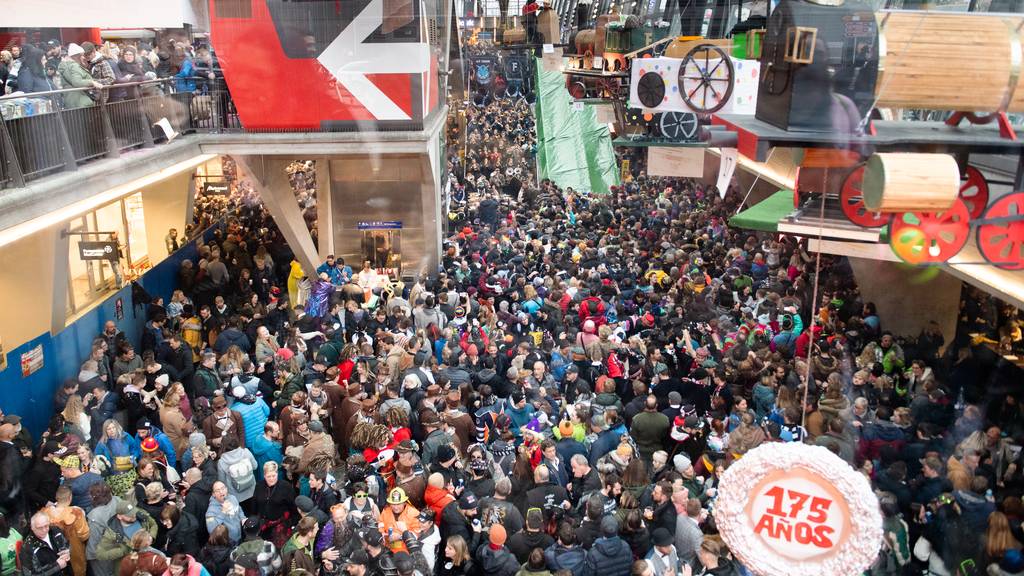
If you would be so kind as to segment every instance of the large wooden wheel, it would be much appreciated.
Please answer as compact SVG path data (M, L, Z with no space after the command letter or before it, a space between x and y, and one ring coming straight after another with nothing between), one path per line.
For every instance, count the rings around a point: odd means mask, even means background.
M863 200L863 193L862 189L865 164L858 164L847 176L843 182L840 193L840 201L843 214L853 223L863 227L872 228L883 226L889 221L889 215L870 211L866 207Z
M1000 268L1008 270L1024 270L1024 192L1017 192L1002 197L985 211L984 220L998 220L984 223L979 226L977 240L979 250L986 261Z
M908 263L916 265L941 263L947 261L961 250L968 240L970 233L970 215L965 201L958 199L949 210L938 212L907 212L895 214L890 225L890 246L895 254Z
M720 47L709 44L700 44L692 49L684 58L678 73L678 87L685 102L694 112L710 114L719 110L726 104L733 90L735 73L731 59Z

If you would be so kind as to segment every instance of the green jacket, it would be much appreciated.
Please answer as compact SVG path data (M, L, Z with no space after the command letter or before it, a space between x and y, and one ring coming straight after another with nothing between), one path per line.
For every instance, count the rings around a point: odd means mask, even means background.
M98 560L117 561L117 569L119 572L121 560L132 552L130 544L130 539L125 533L124 528L117 516L113 515L110 519L97 547L96 554ZM158 528L156 521L145 511L136 508L136 518L141 525L142 529L150 533L155 540L157 536Z
M89 71L77 63L71 60L63 60L58 67L58 74L61 79L63 88L75 88L88 87L93 85L94 80ZM96 104L86 91L77 91L79 92L67 93L63 95L64 104L66 109L70 109L91 106Z

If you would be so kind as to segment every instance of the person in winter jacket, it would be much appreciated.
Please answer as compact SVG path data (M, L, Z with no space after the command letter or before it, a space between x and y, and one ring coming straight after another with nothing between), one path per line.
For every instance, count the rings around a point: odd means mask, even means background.
M231 557L232 546L228 536L226 527L222 525L217 527L212 531L206 544L203 548L200 554L199 559L206 568L210 571L212 576L227 576L231 571L233 567L233 563Z
M246 446L254 446L258 436L262 434L270 413L269 406L251 393L244 387L240 385L232 389L232 400L229 408L242 416Z
M553 572L561 570L568 570L575 576L581 575L587 551L578 545L574 526L570 523L564 522L559 525L557 536L557 541L549 546L544 552L544 556L547 568Z
M627 576L630 572L633 556L629 545L618 536L619 525L614 516L605 516L600 523L602 537L596 539L585 559L581 576Z
M57 528L51 526L49 517L45 514L40 512L32 516L30 523L30 533L26 536L19 555L23 576L51 576L55 575L72 576L70 547L62 532Z
M58 72L63 88L67 89L74 88L102 88L102 84L94 79L86 67L83 48L77 44L71 43L68 47L68 58L62 61L58 67ZM64 107L68 109L87 107L95 104L95 100L89 91L82 90L63 94Z
M227 486L219 481L214 483L212 494L205 516L206 530L211 533L219 524L227 527L230 540L235 544L241 540L242 531L241 526L244 513L237 499L229 494Z
M199 562L195 558L190 555L184 554L177 554L171 557L167 570L160 576L211 576L210 572Z
M282 550L282 560L284 571L289 574L296 570L306 570L310 574L318 574L318 569L314 557L314 541L319 527L316 520L311 515L301 519L297 525L293 534L285 544Z
M139 530L131 537L130 542L132 552L121 561L119 576L132 576L138 572L153 574L161 574L167 569L168 559L164 552L153 547L153 538L146 530Z
M128 502L122 500L117 506L115 515L108 521L96 551L97 558L101 560L114 561L117 565L118 573L123 559L132 553L131 536L140 530L146 531L155 539L159 530L155 520L147 513Z
M221 446L223 453L217 463L218 479L227 486L229 494L235 497L239 502L243 502L251 498L255 490L256 482L255 474L257 470L257 462L253 455L246 448L238 446L235 436L226 436Z
M515 576L518 572L520 567L515 557L504 545L507 539L507 532L501 524L493 524L489 530L489 542L478 548L475 557L475 561L482 573L491 576Z
M531 509L527 512L524 530L512 535L508 540L507 544L510 551L524 564L530 559L532 551L536 548L543 550L554 545L554 539L548 534L542 531L544 521L542 511L535 509Z

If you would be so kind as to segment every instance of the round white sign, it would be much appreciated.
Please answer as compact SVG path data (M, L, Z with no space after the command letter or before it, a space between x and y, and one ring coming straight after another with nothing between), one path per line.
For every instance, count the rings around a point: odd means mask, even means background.
M795 572L805 576L851 576L859 574L874 561L881 546L882 520L877 500L867 479L826 448L796 443L767 443L749 452L729 467L723 475L715 505L715 520L722 537L744 565L759 576L792 576Z

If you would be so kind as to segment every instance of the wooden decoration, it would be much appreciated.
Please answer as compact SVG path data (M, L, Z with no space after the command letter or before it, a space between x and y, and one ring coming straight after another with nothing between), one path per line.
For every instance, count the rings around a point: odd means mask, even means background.
M936 212L949 209L957 200L960 189L960 174L956 161L952 156L944 154L910 153L878 153L869 158L864 172L863 183L863 199L865 207L870 211L886 213L916 211Z
M914 11L881 11L876 14L881 32L878 80L876 84L877 106L881 108L916 108L938 110L989 112L1003 111L1024 112L1024 74L1020 73L1023 59L1021 37L1024 20L1021 16Z

